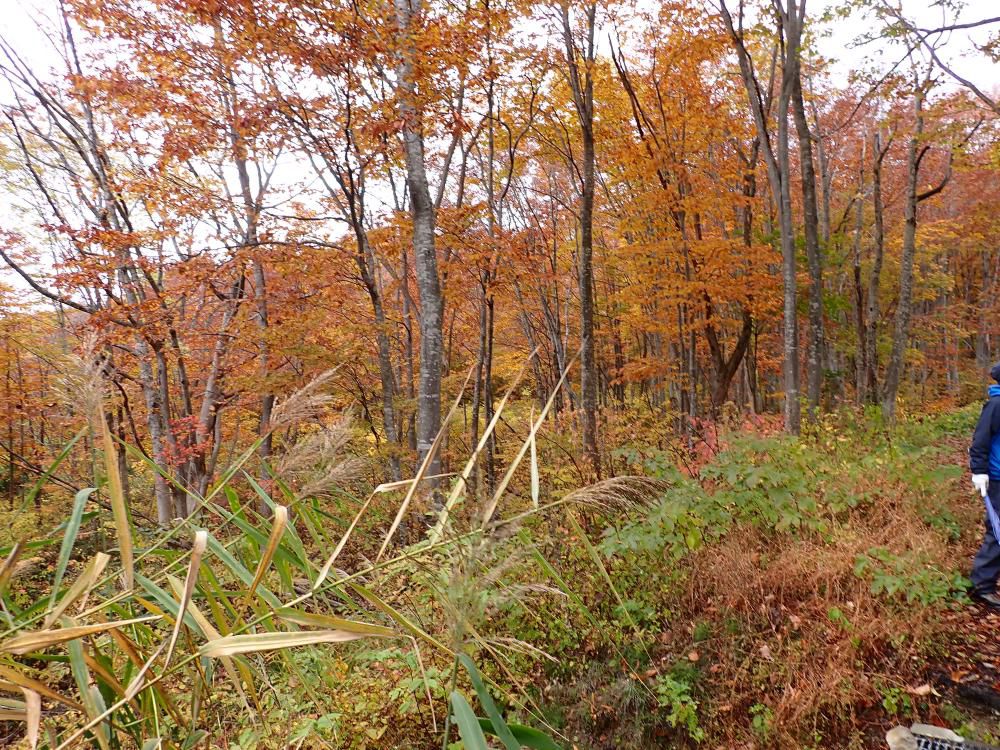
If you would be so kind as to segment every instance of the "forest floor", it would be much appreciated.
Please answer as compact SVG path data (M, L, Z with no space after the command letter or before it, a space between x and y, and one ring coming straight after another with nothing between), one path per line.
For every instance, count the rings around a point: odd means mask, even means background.
M941 614L944 646L941 657L926 664L925 672L928 684L940 700L937 713L944 725L948 718L965 718L966 736L997 742L1000 737L1000 614L974 603ZM976 529L962 537L968 541L960 547L961 555L956 564L964 573L969 569L971 559L978 547ZM970 494L964 475L950 500L953 505L968 506ZM960 466L967 463L967 446L959 440L950 445L955 462Z
M924 720L961 731L965 737L996 742L1000 736L1000 614L974 603L961 603L935 615L939 620L940 651L922 665L915 665L915 674L922 674L926 681L911 691L917 696L929 695L936 699L929 704ZM978 512L974 494L970 489L963 473L946 498L945 505L957 509L964 515ZM972 557L978 548L979 526L964 530L954 552L959 554L953 565L964 573L968 572ZM946 440L947 452L957 466L966 466L968 458L967 442L958 437ZM881 730L887 721L883 718L876 722Z
M913 683L905 687L883 687L881 704L866 708L861 702L857 717L873 747L882 747L884 733L894 725L921 721L957 730L967 738L1000 745L1000 614L967 600L956 590L953 600L943 607L937 602L929 604L924 612L916 611L925 604L914 600L913 628L906 631L906 617L892 619L900 625L900 640L927 644L921 654L911 656L910 670L901 670L902 681ZM967 575L981 539L981 508L963 470L955 480L943 483L944 494L933 497L916 498L903 496L899 501L905 505L916 499L921 506L925 501L940 502L939 514L961 524L963 528L954 531L947 549L952 557L939 562ZM968 439L959 434L942 438L940 454L942 467L966 467L968 459ZM845 746L853 746L852 740L844 736Z
M611 570L625 603L641 614L646 601L663 616L651 647L647 674L659 695L660 718L649 720L641 740L634 727L643 723L642 712L629 710L622 678L570 679L594 691L586 717L578 710L570 723L578 747L599 750L626 747L714 747L738 750L882 747L888 728L918 721L948 727L971 739L1000 744L1000 617L970 602L965 593L971 560L981 540L983 508L967 483L967 445L978 409L971 408L913 419L892 434L867 419L835 418L797 442L774 436L736 435L699 472L695 486L676 485L669 495L694 518L701 541L673 561L662 552L663 538L686 533L680 519L657 510L632 527L619 524L612 535L605 529L605 548L627 561ZM630 579L628 557L646 544L672 576L646 566L644 578ZM564 706L583 693L580 688L560 693ZM665 592L657 599L646 595L658 586Z

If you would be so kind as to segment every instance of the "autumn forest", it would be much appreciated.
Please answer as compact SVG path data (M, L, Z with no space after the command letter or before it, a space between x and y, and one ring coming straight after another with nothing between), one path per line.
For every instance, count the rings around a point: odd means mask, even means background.
M665 0L637 3L398 0L38 0L20 9L33 35L0 32L0 553L0 742L50 748L421 748L878 747L887 728L920 720L990 741L989 700L969 700L968 684L999 684L987 657L970 662L983 616L969 606L964 578L982 533L982 505L968 489L966 448L999 348L1000 93L981 82L999 59L1000 21L984 3L842 0Z

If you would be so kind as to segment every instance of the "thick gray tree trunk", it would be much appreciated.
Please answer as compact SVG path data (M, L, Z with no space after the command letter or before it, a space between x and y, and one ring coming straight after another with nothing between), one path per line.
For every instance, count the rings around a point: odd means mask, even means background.
M823 261L819 238L819 222L815 170L813 160L812 136L806 116L798 58L795 54L795 67L793 82L792 110L797 133L800 161L806 255L810 281L810 291L808 309L810 322L806 368L809 417L814 420L820 404L823 379L823 352L824 348L823 311Z
M412 222L412 244L414 252L414 267L420 303L419 315L420 349L417 419L417 444L418 464L426 458L441 427L441 390L443 343L442 317L443 303L435 244L435 208L430 193L425 165L424 142L414 69L414 63L419 53L413 42L414 33L422 5L421 0L393 0L401 43L397 65L397 108L402 124L402 135ZM428 468L428 475L440 474L440 455L434 455Z
M889 423L895 420L898 391L900 383L912 312L913 270L916 248L919 162L918 151L924 125L923 104L925 95L923 86L918 85L914 97L914 128L908 143L907 156L908 179L904 207L904 230L901 260L899 298L895 319L895 326L889 364L887 369L882 403L884 416Z

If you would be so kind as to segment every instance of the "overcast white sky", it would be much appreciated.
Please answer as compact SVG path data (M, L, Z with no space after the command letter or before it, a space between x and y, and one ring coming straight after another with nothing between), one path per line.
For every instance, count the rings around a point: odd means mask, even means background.
M0 31L19 47L19 51L32 61L44 64L52 59L48 43L35 27L34 18L55 8L55 0L0 0ZM988 32L980 30L969 32L955 32L948 42L945 62L957 65L963 74L975 83L990 89L1000 81L1000 67L974 50L973 43L985 39ZM828 58L837 62L835 72L842 75L859 64L865 56L872 53L871 46L859 50L853 47L852 42L870 29L871 25L859 16L844 21L839 21L830 28L830 35L820 41L821 52ZM901 0L905 15L925 27L938 27L942 21L942 13L932 0ZM965 0L965 8L961 15L963 21L976 20L1000 15L1000 0ZM828 8L838 4L842 0L811 0L808 7L810 17L817 18ZM714 5L716 0L702 0Z
M0 32L17 48L19 53L39 72L59 62L51 44L37 28L36 19L56 8L56 0L0 0ZM819 52L834 64L831 71L835 83L846 78L850 71L866 65L866 60L879 57L880 50L872 44L859 47L855 43L860 36L871 30L873 24L858 15L826 27L818 41ZM946 64L987 92L996 91L1000 85L1000 67L975 49L975 44L984 41L991 31L987 29L954 32L940 54ZM943 24L941 11L932 0L902 0L904 14L922 27L935 28ZM965 0L965 7L959 19L967 22L1000 15L1000 0ZM0 195L0 227L11 225L16 220L11 214L10 199ZM839 4L840 0L810 0L809 17L818 18L826 8ZM0 268L0 280L23 286L6 268ZM0 102L8 100L7 92L0 84ZM659 0L637 0L644 5L651 5ZM885 55L896 55L897 51L885 51ZM716 0L702 0L714 5Z

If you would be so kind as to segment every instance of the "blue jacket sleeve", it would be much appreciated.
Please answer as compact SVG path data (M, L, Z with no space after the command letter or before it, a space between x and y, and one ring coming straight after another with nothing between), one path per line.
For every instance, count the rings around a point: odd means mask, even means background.
M994 437L1000 432L1000 398L991 398L984 406L973 436L972 443L969 450L970 460L970 469L973 474L989 474L990 462L990 454Z

